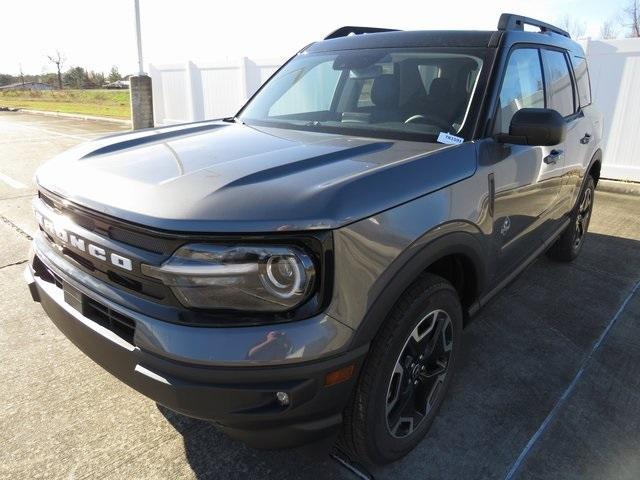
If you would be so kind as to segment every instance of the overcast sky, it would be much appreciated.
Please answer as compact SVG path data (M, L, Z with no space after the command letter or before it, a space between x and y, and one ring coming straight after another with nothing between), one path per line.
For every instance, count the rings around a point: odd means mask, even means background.
M233 1L179 0L140 0L141 6L144 63L164 64L194 60L211 60L244 56L256 58L286 58L303 46L322 37L340 25L361 25L407 29L495 29L500 12L513 12L555 23L567 13L585 24L587 36L598 37L602 21L614 17L627 4L627 0L482 0L469 1L397 0L388 2L355 0L277 1L255 0ZM46 54L60 49L67 58L66 67L79 66L98 71L108 71L112 65L117 65L122 73L133 73L137 67L133 7L133 0L17 0L4 2L0 10L2 21L0 29L0 73L18 74L20 63L24 72L36 74L53 70L53 66L47 62Z

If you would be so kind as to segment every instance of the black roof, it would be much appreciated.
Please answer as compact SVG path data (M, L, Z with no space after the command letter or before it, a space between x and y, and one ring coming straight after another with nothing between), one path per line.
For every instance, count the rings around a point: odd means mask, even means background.
M345 36L317 42L311 45L306 51L313 52L390 47L422 47L426 46L439 47L487 47L492 36L498 32L486 31L442 31L393 31Z
M496 30L490 31L448 30L414 31L403 31L381 28L346 26L338 29L327 36L324 40L311 45L304 50L310 53L328 51L376 48L410 47L496 47L501 44L508 46L515 43L527 43L558 46L578 53L582 52L582 48L572 40L567 32L550 24L534 19L514 14L505 13L501 15ZM525 25L540 29L538 31L525 31Z

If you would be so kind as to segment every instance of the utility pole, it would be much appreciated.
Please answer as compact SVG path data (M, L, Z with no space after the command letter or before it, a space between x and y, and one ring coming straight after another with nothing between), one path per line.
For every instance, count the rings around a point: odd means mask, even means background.
M143 66L142 47L141 35L140 16L139 0L134 0L135 15L136 29L137 45L138 61L138 75L145 75Z
M130 94L132 125L134 130L145 128L150 128L154 126L152 92L152 79L144 72L142 52L141 31L140 13L139 0L134 0L134 11L136 31L138 62L138 74L130 77Z

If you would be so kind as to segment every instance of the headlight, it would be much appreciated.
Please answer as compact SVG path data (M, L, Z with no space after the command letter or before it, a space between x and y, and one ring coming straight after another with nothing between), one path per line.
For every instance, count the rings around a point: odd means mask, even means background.
M289 310L302 304L315 290L315 270L313 260L300 248L293 246L265 245L235 245L191 244L182 247L175 252L172 257L160 266L142 265L142 271L145 275L159 279L170 287L181 303L187 307L209 309L226 309L261 312L279 312Z

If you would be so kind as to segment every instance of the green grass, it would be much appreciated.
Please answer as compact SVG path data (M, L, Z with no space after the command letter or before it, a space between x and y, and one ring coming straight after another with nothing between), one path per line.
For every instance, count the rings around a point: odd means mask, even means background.
M0 92L0 106L69 113L73 113L126 119L130 119L130 103L128 90L67 90L57 91L16 91Z

